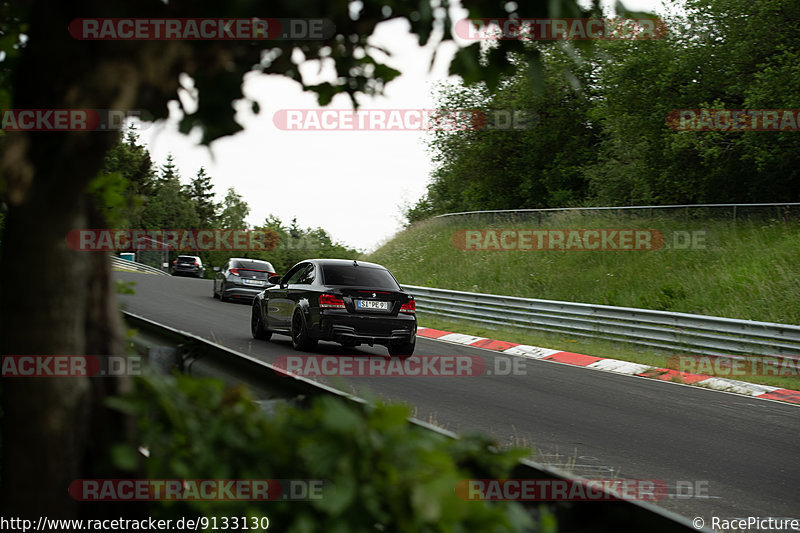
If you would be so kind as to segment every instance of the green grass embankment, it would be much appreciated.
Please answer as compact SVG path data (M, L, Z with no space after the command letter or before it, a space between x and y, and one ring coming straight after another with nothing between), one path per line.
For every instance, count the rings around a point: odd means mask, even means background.
M433 219L419 223L401 232L364 259L388 266L401 283L475 292L661 310L792 324L800 324L800 222L773 220L699 220L663 217L599 216L559 213L540 223L537 219L517 222L459 218ZM665 245L657 250L643 251L621 250L461 250L452 237L461 230L652 229L664 236ZM675 352L647 349L628 344L560 334L525 332L516 329L481 325L420 314L420 325L581 353L662 366ZM736 378L788 388L800 388L799 379L779 377ZM696 246L684 247L687 235L697 235L703 240Z

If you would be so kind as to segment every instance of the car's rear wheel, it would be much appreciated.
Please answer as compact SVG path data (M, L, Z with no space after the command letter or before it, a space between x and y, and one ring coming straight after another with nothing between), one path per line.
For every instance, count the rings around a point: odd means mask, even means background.
M257 305L253 305L251 313L251 333L253 338L261 340L268 340L271 338L272 334L264 325L259 311Z
M293 348L296 350L310 350L315 349L318 343L317 340L309 338L305 322L300 311L299 310L294 313L292 320L291 335Z
M219 295L217 293L216 289L215 284L212 284L212 294L213 298L218 299L219 299Z
M413 354L415 347L415 342L405 342L403 343L393 344L388 346L388 351L391 356L397 356L403 358L409 357Z

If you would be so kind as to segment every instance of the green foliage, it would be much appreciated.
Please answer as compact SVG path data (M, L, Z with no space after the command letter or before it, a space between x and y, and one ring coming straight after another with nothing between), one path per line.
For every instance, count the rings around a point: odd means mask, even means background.
M275 249L264 252L259 252L260 258L271 262L279 275L287 272L290 267L302 260L310 258L337 258L350 259L358 257L360 253L356 250L334 241L328 233L322 228L300 228L295 217L287 227L277 216L270 214L261 225L255 227L259 230L269 230L274 231L278 238L278 244Z
M146 201L141 217L143 229L190 229L199 227L200 220L193 203L180 181L180 177L170 155L162 168L160 176L155 180L152 193Z
M138 142L139 138L135 128L131 126L125 134L124 139L113 146L106 154L103 170L90 186L97 205L102 209L109 227L134 228L141 228L141 214L146 197L153 193L155 172L148 150ZM116 176L113 180L102 176Z
M115 280L115 291L117 294L128 295L135 294L134 286L136 285L136 282L128 282L121 280Z
M250 209L248 205L239 194L238 195L232 187L227 190L226 195L221 205L221 212L219 216L219 227L230 229L247 229L248 226L245 220L249 213Z
M90 182L87 192L92 196L98 206L102 209L104 220L113 227L122 227L128 223L124 216L126 212L125 208L130 205L128 202L130 198L126 196L126 192L129 190L130 182L124 178L121 172L114 172L109 174L104 174L98 175L95 179Z
M696 132L671 130L666 123L667 114L676 109L724 108L797 109L800 105L800 4L793 0L689 0L684 11L665 17L669 33L664 39L597 41L590 51L557 43L525 44L526 55L513 62L517 70L501 76L496 88L479 81L477 49L463 50L456 58L466 69L465 85L449 86L439 90L439 105L444 108L465 107L481 109L504 108L532 110L540 118L533 129L519 131L439 132L429 142L436 166L426 196L405 211L410 223L434 214L452 211L596 205L624 205L798 201L800 197L800 136L793 132ZM537 63L527 59L536 52L541 57ZM530 77L530 69L539 70L542 75Z
M20 53L24 45L20 37L28 30L29 25L25 17L23 7L12 2L2 1L0 5L0 57L3 57L0 61L0 109L11 109L12 96L13 92L14 72L18 66ZM4 133L0 132L0 136Z
M506 477L524 451L499 451L489 448L487 439L477 436L454 440L407 424L408 407L382 404L359 407L331 398L314 399L308 408L280 407L268 417L242 387L227 389L218 380L160 376L137 380L135 391L126 397L110 399L110 406L138 418L142 442L149 452L147 460L138 456L134 447L120 443L112 452L117 468L133 471L140 467L150 479L311 479L327 481L320 498L304 502L291 501L249 502L243 501L161 502L154 504L152 515L162 518L186 516L268 516L271 528L283 531L390 531L405 532L530 531L534 522L518 503L464 501L455 495L457 481L473 477ZM542 517L551 525L552 516Z
M213 227L217 219L217 212L218 206L214 201L214 197L212 178L208 175L202 166L196 176L186 188L187 195L193 203L194 207L199 219L199 227L205 229Z
M444 130L433 133L428 144L436 167L426 196L405 212L410 223L432 214L466 210L529 208L574 205L585 199L587 186L581 167L593 161L597 135L587 118L590 107L590 70L587 62L575 63L572 50L553 43L545 44L526 44L525 49L541 58L536 66L544 80L531 75L532 64L518 57L512 74L502 76L493 91L488 83L440 86L438 93L438 108L445 110L475 110L487 120L474 123L466 131ZM493 60L495 49L488 53L489 61Z

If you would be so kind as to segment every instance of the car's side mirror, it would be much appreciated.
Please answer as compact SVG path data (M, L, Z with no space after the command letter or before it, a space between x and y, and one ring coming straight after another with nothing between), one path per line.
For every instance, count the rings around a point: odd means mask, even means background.
M214 266L216 267L213 267L214 272L218 272L220 271L220 267Z
M273 275L268 278L269 283L273 284L274 285L279 285L281 281L282 277L283 276L277 275Z

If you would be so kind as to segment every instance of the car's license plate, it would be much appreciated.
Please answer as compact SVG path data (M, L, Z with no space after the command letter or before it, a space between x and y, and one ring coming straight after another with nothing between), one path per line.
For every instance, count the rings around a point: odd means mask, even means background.
M256 285L260 286L264 285L264 282L260 280L250 279L245 279L243 280L245 284Z
M389 310L389 301L365 300L356 300L356 307L359 309L382 310Z

